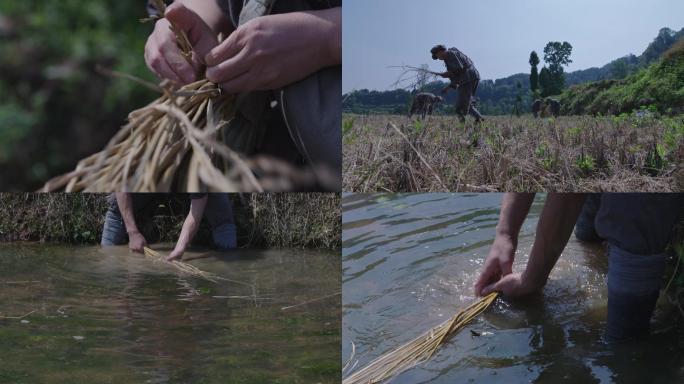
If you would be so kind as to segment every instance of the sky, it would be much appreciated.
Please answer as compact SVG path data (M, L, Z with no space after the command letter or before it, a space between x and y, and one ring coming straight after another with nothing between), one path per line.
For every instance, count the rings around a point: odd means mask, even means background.
M543 49L548 41L567 41L573 45L572 61L565 71L599 67L631 53L640 55L663 27L679 30L684 27L684 0L469 0L346 0L343 6L343 92L362 89L388 90L402 72L389 66L428 64L434 71L444 71L443 62L431 60L429 49L436 44L444 44L448 47L455 46L472 58L483 79L496 79L531 70L528 63L530 52L535 49L543 60Z

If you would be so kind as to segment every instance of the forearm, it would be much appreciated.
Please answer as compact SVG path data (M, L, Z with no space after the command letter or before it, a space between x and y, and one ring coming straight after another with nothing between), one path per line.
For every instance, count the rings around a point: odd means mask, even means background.
M128 193L117 192L116 195L117 204L128 234L139 233L139 231L135 221L132 198L132 194Z
M175 250L181 252L185 252L188 246L196 234L199 228L199 222L190 214L186 219L184 223L180 234L175 247Z
M535 193L506 193L503 197L499 220L496 229L496 236L505 237L511 240L514 246L517 246L517 241L520 230L534 200Z
M215 0L176 0L175 2L182 4L199 15L215 33L217 36L221 33L227 36L229 34L234 30L232 26Z
M523 279L538 289L544 286L550 273L566 245L570 237L585 200L585 194L557 194L553 193L548 196L538 222L535 239L527 266L522 275Z
M190 211L184 223L175 248L175 251L182 253L186 250L188 246L198 231L208 199L205 195L203 198L191 200Z

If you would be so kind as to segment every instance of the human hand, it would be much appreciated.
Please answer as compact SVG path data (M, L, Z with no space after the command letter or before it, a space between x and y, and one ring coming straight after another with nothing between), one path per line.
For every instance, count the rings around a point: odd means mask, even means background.
M512 273L504 276L498 281L487 286L482 289L481 294L483 296L488 295L489 293L497 291L508 297L519 297L531 294L539 290L539 289L530 279L525 277L525 274L516 273Z
M182 250L176 249L175 248L165 260L168 261L172 261L181 260L184 253L184 251Z
M161 78L170 80L180 85L191 83L198 80L198 74L202 72L204 68L203 57L218 44L217 38L211 29L198 14L179 3L174 3L166 9L165 19L157 20L154 30L148 39L145 48L145 60L148 67ZM171 21L180 30L185 31L193 48L191 63L186 60L178 46L175 33L171 29Z
M503 277L512 273L512 264L514 259L516 247L514 241L510 236L502 235L497 235L491 247L488 255L483 266L483 269L479 277L474 286L475 295L485 296L483 289L488 286L498 281Z
M323 11L301 12L263 16L252 20L237 28L228 38L205 57L207 79L218 84L228 93L236 93L277 89L296 82L323 68L341 64L341 50L337 41L340 37L341 26L337 24L335 17L329 18L330 12L341 12L335 9Z
M129 233L129 249L134 252L140 253L144 253L144 248L147 244L146 240L141 233L136 231L136 232Z

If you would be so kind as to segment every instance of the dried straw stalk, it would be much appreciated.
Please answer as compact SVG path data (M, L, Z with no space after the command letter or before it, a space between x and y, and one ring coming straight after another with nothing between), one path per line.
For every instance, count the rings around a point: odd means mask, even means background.
M417 338L371 362L368 366L354 373L343 380L343 384L360 384L379 383L389 379L431 358L438 349L476 317L487 309L498 297L498 293L494 292L480 299L458 313L449 320L431 329Z
M132 76L109 71L109 74L127 78L147 87L162 92L163 96L145 107L131 113L127 123L110 141L103 151L81 160L73 171L50 180L42 188L43 192L65 191L70 192L110 192L115 191L160 192L182 191L191 192L219 191L224 192L262 192L266 190L290 190L307 185L314 185L319 181L320 173L312 170L300 170L285 162L264 156L247 160L242 156L253 150L262 133L251 130L225 133L230 139L230 147L222 143L221 134L235 114L235 96L222 94L220 88L207 80L201 80L183 87L175 91L167 81L158 86ZM186 34L172 26L180 48L187 60L191 60L192 48ZM162 19L166 8L162 1L156 1ZM258 181L254 174L258 174L262 177Z
M211 282L217 283L220 281L225 281L252 288L253 294L254 296L254 285L234 280L224 278L209 272L204 271L192 265L179 261L166 261L164 257L158 252L148 247L144 247L144 254L149 257L156 259L156 261L162 261L172 266L180 272L184 274L204 279Z

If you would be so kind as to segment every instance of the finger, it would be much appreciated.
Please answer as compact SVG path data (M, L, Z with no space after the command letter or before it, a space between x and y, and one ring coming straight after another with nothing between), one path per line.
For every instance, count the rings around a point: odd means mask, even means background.
M175 38L164 37L162 34L157 34L157 43L160 48L158 48L167 64L171 69L182 84L190 83L196 81L196 68L189 64L186 58L182 54L175 42Z
M243 50L235 56L221 62L217 65L213 66L208 66L206 73L207 79L215 83L226 83L234 79L237 79L251 70L251 61L247 56L247 52Z
M494 283L489 285L488 285L483 288L480 293L480 296L485 296L497 290L497 284L499 283Z
M475 288L476 294L479 294L483 287L488 284L496 278L498 278L499 272L496 264L491 261L493 260L488 258L484 263L483 270L480 275L475 284Z
M184 82L175 72L169 65L166 60L160 52L157 52L150 60L149 66L156 75L162 79L166 79L170 80L179 84L183 84Z
M205 62L208 67L213 67L235 56L246 46L242 40L243 29L238 29L228 36L228 38L216 47L210 50L204 57Z
M253 85L255 82L253 78L252 72L248 72L229 81L220 83L220 87L222 88L225 93L232 94L254 91Z
M186 32L188 38L199 58L203 59L206 54L216 47L218 41L213 31L199 15L182 4L177 2L167 8L165 15L166 19L172 22L180 29Z

